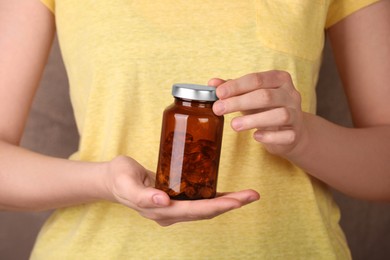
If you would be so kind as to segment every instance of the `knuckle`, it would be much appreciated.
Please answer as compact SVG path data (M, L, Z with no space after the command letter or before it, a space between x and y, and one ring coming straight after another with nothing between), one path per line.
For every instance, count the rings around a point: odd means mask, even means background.
M300 92L298 92L298 91L294 89L291 94L292 98L298 103L301 103L302 98Z
M235 80L231 80L230 82L229 80L229 84L225 84L223 87L224 95L225 96L229 97L230 96L232 91L231 90L233 87L234 89L236 85L237 85Z
M256 118L255 120L254 116L245 116L247 117L243 117L242 122L242 129L247 129L254 128L256 124Z
M286 107L282 107L281 109L280 107L280 112L278 113L280 113L279 117L281 121L281 123L285 125L290 123L291 121L291 116L290 112Z
M234 108L235 107L233 106L238 104L240 100L234 97L234 98L224 100L223 103L223 113L228 113Z
M136 208L141 209L145 207L144 203L142 201L138 200L134 202L134 203L136 207Z
M260 91L260 95L262 100L265 105L271 105L273 101L273 97L272 92L268 89L261 89Z
M163 221L155 221L156 223L162 227L167 227L173 225L171 224L175 224L173 222Z
M237 91L240 91L241 87L242 87L239 79L234 79L229 81L228 80L228 84L226 84L226 88L225 89L227 96L230 96L228 97L235 95Z
M261 73L255 73L253 74L254 78L254 83L257 88L259 88L263 83L263 77Z
M277 71L277 75L279 79L285 82L293 81L292 80L290 73L289 73L285 71Z

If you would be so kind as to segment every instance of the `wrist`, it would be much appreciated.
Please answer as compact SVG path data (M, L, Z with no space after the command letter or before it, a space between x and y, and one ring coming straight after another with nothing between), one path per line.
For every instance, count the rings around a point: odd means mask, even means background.
M317 116L309 113L303 112L302 117L302 125L299 134L297 142L293 149L292 149L283 157L290 161L294 163L296 163L300 161L302 157L306 156L308 154L311 141L311 129L310 125L311 125L313 120Z
M101 162L97 163L96 167L98 168L96 170L97 174L96 185L97 195L97 199L102 200L110 201L112 202L116 202L116 200L111 191L113 186L112 170L113 166L112 165L112 161L107 161L105 162Z

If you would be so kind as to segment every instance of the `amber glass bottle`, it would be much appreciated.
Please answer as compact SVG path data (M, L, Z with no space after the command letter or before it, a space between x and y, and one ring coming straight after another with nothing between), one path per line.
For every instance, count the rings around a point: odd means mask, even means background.
M217 185L218 170L221 148L224 117L213 114L212 107L213 103L217 100L214 87L190 84L175 84L172 88L172 94L175 98L174 103L165 109L163 116L159 156L156 179L156 188L163 190L173 199L182 200L187 200L206 199L215 197Z

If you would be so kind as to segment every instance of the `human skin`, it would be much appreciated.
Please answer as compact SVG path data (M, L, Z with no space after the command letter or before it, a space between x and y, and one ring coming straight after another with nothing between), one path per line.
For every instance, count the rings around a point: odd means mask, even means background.
M233 128L240 132L256 128L260 129L255 136L255 141L262 142L269 151L292 161L314 176L344 192L362 198L378 200L389 200L390 196L384 187L389 187L389 142L390 109L384 98L389 95L388 78L389 62L389 4L384 2L366 8L336 24L329 31L338 64L349 98L353 100L363 95L365 102L350 102L357 129L349 129L337 126L316 116L300 111L300 99L286 72L261 72L226 82L220 79L214 79L209 83L218 86L217 92L225 106L225 110L215 110L219 115L242 110L245 119L254 114L253 125L243 123L244 127L237 128L237 119L232 121ZM46 156L21 148L19 144L30 107L49 53L55 30L53 15L37 0L0 0L0 77L0 209L6 210L31 211L51 209L84 203L105 200L123 204L163 226L185 221L209 219L257 200L260 196L256 191L250 190L221 194L216 199L197 201L170 201L165 193L153 188L154 174L129 157L120 156L108 162L97 163L73 161ZM267 82L275 82L275 89L286 91L274 95L280 97L279 110L269 109L264 114L248 111L248 107L240 107L237 97L258 109L265 109L255 101L259 99L253 88L262 90L258 75L267 75ZM259 125L267 117L272 120L274 112L279 121L270 123L284 126L285 131L264 131L269 126ZM238 82L244 87L237 89L249 94L243 96L235 92ZM361 23L369 23L373 26L361 29ZM337 147L330 144L331 140L338 142ZM376 37L365 37L369 33ZM357 40L363 44L352 44ZM222 95L225 87L227 95ZM357 168L356 162L362 164Z
M55 31L54 17L39 0L0 0L0 163L0 210L29 211L37 211L57 208L104 200L122 204L136 211L141 215L154 221L163 226L171 225L178 222L208 219L258 200L260 195L254 190L246 190L235 192L221 193L214 199L194 201L171 201L166 193L160 190L154 189L154 174L129 157L120 156L108 162L85 162L56 158L32 152L19 146L30 107L48 57Z
M273 71L253 73L228 81L216 78L210 80L209 84L217 87L217 95L220 100L215 103L213 109L216 114L221 115L241 111L242 115L232 120L231 125L234 130L241 131L255 130L253 137L257 142L262 143L269 152L285 158L303 169L308 173L340 191L356 198L379 201L390 201L390 81L390 1L385 0L362 9L342 20L328 30L328 34L349 103L355 128L342 127L325 120L318 116L303 112L301 108L301 99L288 73L283 71Z

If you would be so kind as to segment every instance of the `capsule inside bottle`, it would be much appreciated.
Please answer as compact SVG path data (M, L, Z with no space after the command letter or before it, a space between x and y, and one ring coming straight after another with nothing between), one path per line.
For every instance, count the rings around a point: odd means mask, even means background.
M175 97L175 102L164 111L161 135L160 148L156 179L156 188L163 190L173 199L182 200L191 200L212 198L216 196L217 189L218 169L221 149L223 126L223 116L216 116L212 111L212 104L216 100L215 91L213 87L195 85L181 84L180 85L174 85L172 93ZM194 87L196 87L191 96L191 91L183 93L182 88ZM199 97L199 91L203 91L208 93L200 93L203 95L201 101ZM175 86L180 90L175 91Z

